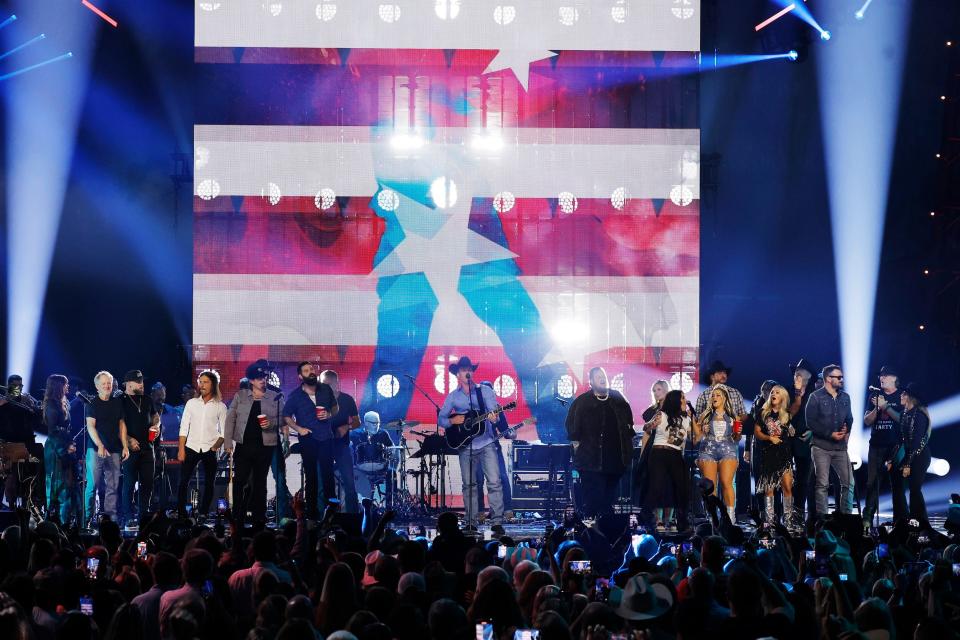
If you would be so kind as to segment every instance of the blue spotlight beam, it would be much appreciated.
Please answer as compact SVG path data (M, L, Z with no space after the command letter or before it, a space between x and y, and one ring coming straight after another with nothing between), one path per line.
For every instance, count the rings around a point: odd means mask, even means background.
M868 29L853 17L844 3L825 3L823 18L832 24L836 37L831 45L814 49L818 69L825 165L831 220L840 334L845 386L851 395L854 421L851 431L850 455L857 460L867 452L862 427L866 388L871 381L868 373L880 256L888 196L888 191L910 15L908 2L887 2L873 9Z
M42 33L37 36L18 46L0 55L0 60L1 60L25 48L34 43L42 40L46 38L45 34Z
M824 30L814 17L805 3L798 0L794 1L781 0L777 0L777 4L785 8L792 4L796 4L793 13L800 19L805 22L818 31L823 39L830 40L830 32Z
M796 60L798 56L796 51L791 50L787 52L776 54L716 54L708 58L708 63L705 67L701 61L701 71L705 70L720 69L734 66L781 59Z
M13 14L7 18L1 23L0 24L0 29L1 29L7 26L13 22L17 20L17 15Z
M859 10L854 14L857 20L862 20L864 17L867 10L873 1L874 0L866 0Z
M0 81L4 81L8 79L28 72L54 63L63 60L68 59L73 57L72 52L67 52L45 61L16 70L7 74L0 75Z

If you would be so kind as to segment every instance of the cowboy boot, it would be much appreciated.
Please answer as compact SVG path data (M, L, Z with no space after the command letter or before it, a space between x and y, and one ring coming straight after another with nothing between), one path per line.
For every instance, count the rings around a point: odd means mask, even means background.
M776 522L776 515L774 497L764 495L765 520L765 524L772 528Z
M783 505L783 524L785 528L792 533L796 529L794 509L794 501L792 496L784 496L782 497Z
M731 507L727 506L726 509L732 525L736 525L737 523L735 507Z

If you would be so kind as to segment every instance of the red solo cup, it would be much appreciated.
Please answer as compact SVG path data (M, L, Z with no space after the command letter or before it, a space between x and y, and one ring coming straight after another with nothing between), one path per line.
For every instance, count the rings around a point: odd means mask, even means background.
M159 427L151 427L148 432L148 442L154 442L159 434Z
M742 430L742 422L738 419L733 421L733 431L734 435L740 435L740 434Z
M266 428L268 425L268 419L266 415L264 414L259 414L257 417L259 424L261 428Z
M322 406L316 406L316 416L319 420L323 420L326 419L326 408Z

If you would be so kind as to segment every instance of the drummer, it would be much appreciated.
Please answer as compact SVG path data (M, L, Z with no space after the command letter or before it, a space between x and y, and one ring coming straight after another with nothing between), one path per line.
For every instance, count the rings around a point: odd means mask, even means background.
M320 374L320 380L331 387L337 400L338 412L332 417L330 422L331 428L334 432L334 455L335 473L339 476L341 488L344 496L344 511L350 513L359 513L359 507L354 479L354 473L349 433L361 425L357 406L354 398L340 389L339 378L337 372L327 369Z
M378 489L388 505L392 503L393 481L388 447L392 447L395 443L387 432L381 429L380 415L374 411L369 411L364 414L362 428L350 433L351 447L354 452L354 474L356 490L361 497L374 499L374 491Z

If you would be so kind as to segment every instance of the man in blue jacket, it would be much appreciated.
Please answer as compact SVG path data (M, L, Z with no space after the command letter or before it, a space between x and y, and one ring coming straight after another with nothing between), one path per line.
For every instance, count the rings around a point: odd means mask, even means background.
M849 513L851 506L848 499L852 471L847 449L850 435L850 427L853 421L850 396L843 390L843 374L839 365L831 364L822 369L824 386L811 394L805 410L806 426L813 433L811 450L814 465L815 483L815 502L818 516L826 516L830 469L832 468L839 478L841 499L836 509L839 513Z

